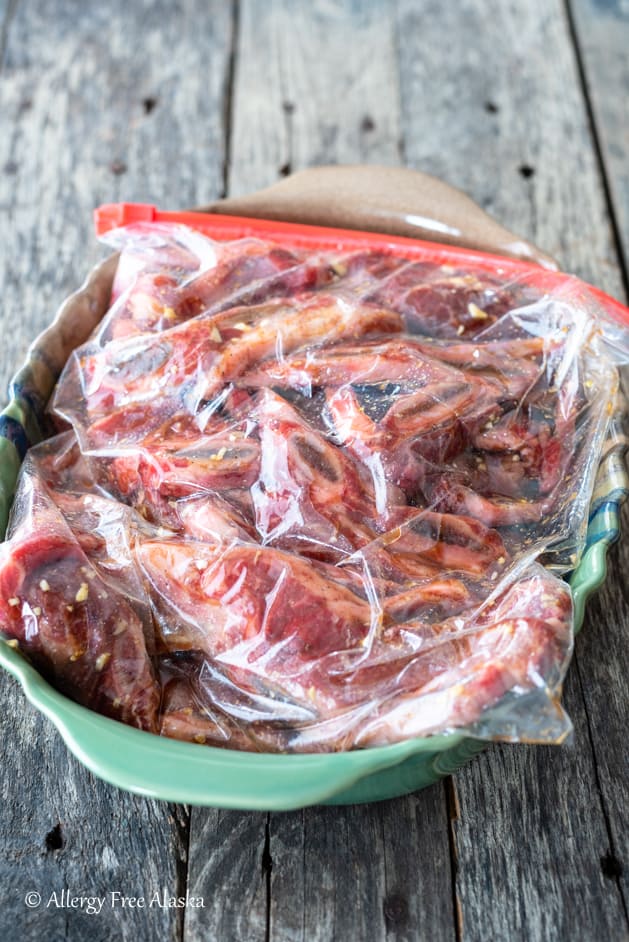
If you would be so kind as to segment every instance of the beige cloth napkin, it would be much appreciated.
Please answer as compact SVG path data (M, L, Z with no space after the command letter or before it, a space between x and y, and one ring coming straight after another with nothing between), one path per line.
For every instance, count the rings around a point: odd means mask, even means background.
M201 211L379 232L468 247L535 262L556 270L556 262L532 244L500 225L463 192L429 175L405 168L368 165L350 166L322 166L300 171L263 190L241 197L232 197L212 203Z

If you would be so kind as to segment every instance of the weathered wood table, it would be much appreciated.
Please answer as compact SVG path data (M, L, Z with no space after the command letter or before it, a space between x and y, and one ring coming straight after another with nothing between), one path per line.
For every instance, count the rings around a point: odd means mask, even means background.
M626 0L464 0L460 2L347 0L213 0L80 2L69 0L0 0L0 158L2 377L6 380L30 342L99 254L91 231L90 210L100 202L127 199L181 208L264 186L291 170L318 163L380 162L418 167L460 186L507 225L538 242L570 269L624 300L629 243L629 10ZM406 798L376 805L267 815L170 806L125 794L93 778L68 752L51 725L30 707L15 683L1 677L2 788L1 927L5 939L252 940L627 940L627 784L626 771L629 512L622 541L611 554L607 584L590 604L565 690L565 703L575 725L574 743L565 747L492 747L450 780ZM181 896L186 890L206 901L203 909L104 907L98 915L46 903L51 894L149 896L156 891ZM44 904L29 910L24 895L39 891Z

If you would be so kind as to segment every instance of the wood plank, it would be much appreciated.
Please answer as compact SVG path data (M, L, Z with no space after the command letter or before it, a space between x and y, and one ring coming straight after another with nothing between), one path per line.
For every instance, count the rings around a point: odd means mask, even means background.
M266 842L267 814L194 808L191 814L188 883L189 895L203 897L205 908L190 908L186 911L184 933L185 942L204 942L208 939L215 939L221 942L261 942L267 938L268 895L266 861Z
M601 871L610 883L618 886L622 894L626 911L629 900L629 835L627 825L629 802L629 783L626 738L626 732L629 725L629 698L627 694L627 638L629 630L629 588L627 578L629 568L629 502L621 514L622 538L612 549L608 558L608 574L605 584L590 602L583 630L577 642L577 667L579 683L584 696L588 718L588 728L596 758L596 791L600 794L606 818L607 838L603 843L600 854Z
M460 187L509 228L531 238L561 262L564 267L620 297L622 288L612 230L606 212L602 181L591 138L567 24L560 1L533 0L524 10L517 0L490 0L486 4L469 0L446 9L438 0L428 0L419 6L410 0L400 0L398 25L405 158L409 165L435 174Z
M453 5L403 0L398 4L401 90L405 154L409 163L461 186L500 220L558 257L566 267L622 297L622 285L600 171L597 166L568 25L561 2L469 2ZM624 938L628 927L617 881L605 879L600 862L608 851L610 814L614 819L610 828L621 827L621 805L612 798L624 751L622 731L627 719L614 702L606 706L615 713L611 723L587 710L617 682L619 648L600 632L594 641L587 640L592 625L586 625L568 681L565 700L576 727L574 746L556 750L528 747L492 749L455 777L461 815L453 828L458 855L456 887L462 914L462 939L539 939L567 937L569 931L583 939ZM609 582L607 592L617 600L611 611L620 608L620 583ZM608 778L601 773L603 752L612 754Z
M448 844L448 813L443 785L439 784L407 797L372 805L322 808L271 816L270 833L271 865L270 896L270 938L279 942L307 942L314 939L340 939L398 940L454 938L452 899L444 890L450 886L451 866Z
M309 166L330 163L399 163L399 128L396 50L393 16L387 5L371 0L321 0L299 5L283 0L263 4L257 0L245 0L240 5L240 25L233 102L232 157L229 170L229 195L237 195L267 186L286 173Z
M138 5L120 1L79 7L64 0L41 2L22 0L9 24L0 88L0 215L4 233L0 278L5 326L0 361L3 386L34 336L50 319L64 295L77 286L99 252L91 233L91 209L100 202L124 198L182 205L200 203L221 194L224 151L222 117L231 35L230 5L198 0L174 7L165 0ZM183 909L113 909L109 900L97 917L78 909L45 906L53 890L68 889L72 895L106 896L114 890L129 896L147 896L163 889L176 896L185 891L188 823L187 809L133 797L94 779L68 752L51 725L30 707L16 684L5 676L0 679L0 734L6 746L0 781L4 809L0 826L0 879L5 890L0 926L6 938L178 939L183 933ZM26 891L39 891L43 905L30 911L23 902Z
M607 581L590 605L586 629L579 640L580 678L589 714L597 758L598 787L604 798L610 840L600 861L607 879L620 883L627 910L629 901L629 837L625 823L629 802L626 751L607 747L607 742L622 743L629 720L626 692L626 673L623 669L628 625L627 568L629 560L629 542L625 536L610 554ZM569 8L587 94L605 171L611 208L616 221L619 248L623 256L626 284L629 263L629 7L615 2L595 3L590 0L570 0ZM611 666L600 663L600 649L613 651ZM622 514L623 534L629 533L629 505Z
M589 749L588 724L577 672L573 664L563 699L575 725L574 743L559 749L548 747L504 746L492 748L455 777L461 815L453 826L459 858L457 893L461 908L462 940L501 938L529 940L576 938L586 940L626 938L626 923L617 885L602 874L600 859L607 845L606 823L600 807L595 766Z
M615 0L569 0L568 4L594 121L616 221L619 242L624 258L625 272L629 271L629 9L626 3Z
M16 682L3 682L0 686L0 704L3 742L7 745L0 773L0 794L4 810L0 826L0 879L5 893L0 922L5 938L84 940L88 931L94 939L135 940L146 936L171 940L181 938L183 911L158 908L130 909L112 903L112 891L130 897L150 896L164 887L174 895L184 894L188 823L185 808L153 802L124 793L94 778L66 749L48 721L27 704ZM73 909L61 895L64 889L73 897L103 898L102 910L92 916L87 913L87 902ZM24 900L28 892L40 893L41 904L29 910Z
M4 59L10 25L16 4L10 0L0 0L0 70Z
M385 882L384 836L379 806L358 806L343 808L316 808L290 814L271 816L271 904L270 939L286 941L318 939L362 939L383 940L385 936L383 901Z
M90 264L102 254L92 234L91 210L101 202L129 200L173 206L200 205L219 195L223 188L224 132L222 112L228 77L229 48L232 24L229 6L217 0L209 4L198 0L184 5L169 31L163 27L174 16L168 0L153 0L142 10L118 0L107 8L97 5L77 19L75 4L53 0L40 5L24 1L13 19L3 75L2 114L7 125L0 143L0 212L7 232L15 235L6 241L0 271L5 315L16 328L5 335L0 356L0 377L3 387L36 332L50 320L62 298L79 284ZM137 39L140 35L145 55L138 54Z

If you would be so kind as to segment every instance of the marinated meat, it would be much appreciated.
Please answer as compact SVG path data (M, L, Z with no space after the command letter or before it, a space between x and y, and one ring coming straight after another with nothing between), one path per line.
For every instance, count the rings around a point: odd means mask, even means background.
M484 735L563 738L569 723L556 704L572 643L570 594L565 584L535 561L541 554L559 570L572 567L616 381L581 302L538 295L531 283L381 252L306 251L250 238L221 245L185 228L142 224L126 233L111 308L94 336L71 357L55 391L53 413L73 428L31 450L23 469L7 541L0 549L0 627L60 689L86 706L146 730L208 745L266 751L304 751L366 747L457 728ZM521 699L551 720L544 727L509 705Z

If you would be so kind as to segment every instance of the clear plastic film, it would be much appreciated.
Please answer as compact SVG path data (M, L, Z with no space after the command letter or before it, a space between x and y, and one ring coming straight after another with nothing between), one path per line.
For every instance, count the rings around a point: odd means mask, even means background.
M71 355L50 406L60 434L28 452L6 542L0 550L0 626L59 688L83 704L125 722L172 737L240 749L284 752L351 749L455 729L482 738L558 742L571 730L558 698L572 648L571 595L561 575L573 569L583 547L593 483L617 393L617 364L628 352L627 329L607 323L595 296L574 279L548 286L525 270L510 281L486 266L407 257L397 249L298 248L250 238L220 244L184 226L142 223L116 230L105 241L121 253L110 309L90 340Z

